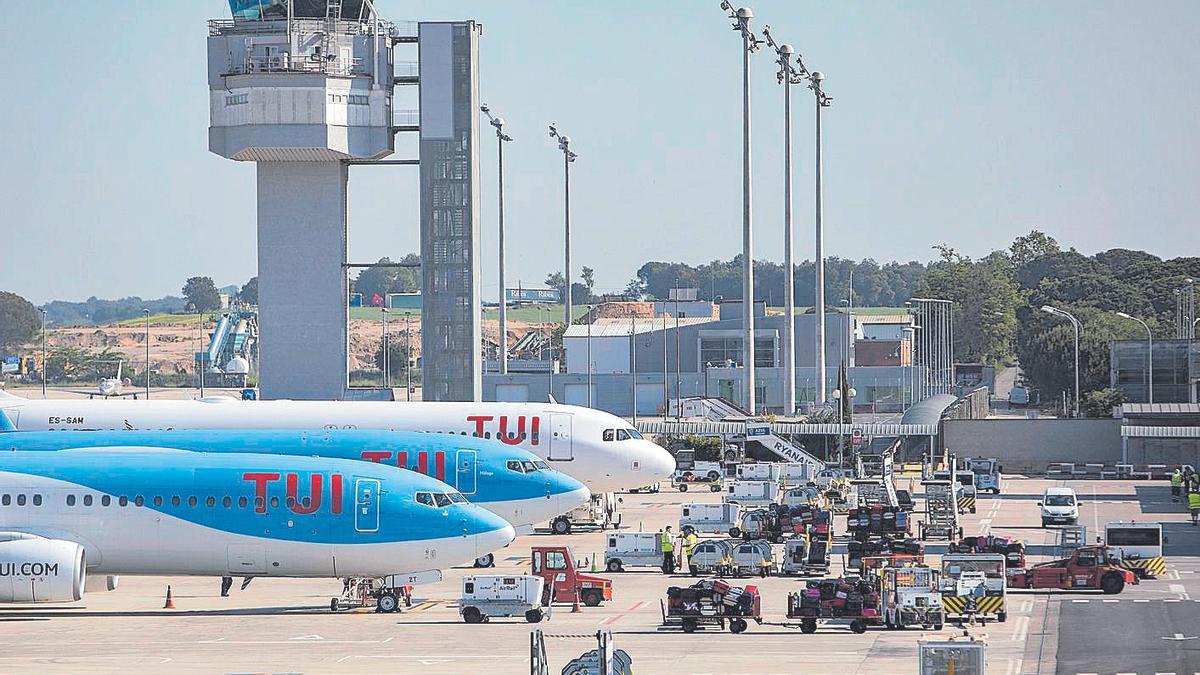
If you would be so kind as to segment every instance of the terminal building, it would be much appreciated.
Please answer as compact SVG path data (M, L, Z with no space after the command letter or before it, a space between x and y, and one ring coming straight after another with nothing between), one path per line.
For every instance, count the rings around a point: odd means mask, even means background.
M1200 392L1200 340L1174 339L1153 340L1153 368L1146 369L1151 344L1145 339L1132 340L1115 340L1110 343L1110 387L1124 393L1130 403L1150 403L1150 377L1153 376L1153 403L1197 403Z
M569 326L563 337L564 358L558 354L559 372L484 374L484 393L486 400L547 400L547 394L560 402L595 407L623 416L637 415L663 415L676 399L719 397L735 405L744 406L741 303L693 303L677 317L672 314L675 302L657 303L640 317L596 318ZM880 412L900 412L922 397L922 367L914 361L911 315L859 315L833 311L826 316L826 391L837 389L840 367L846 366L851 387L856 390L854 405ZM786 383L783 370L784 316L766 313L765 304L755 308L756 386L760 412L782 413ZM802 412L816 400L816 315L798 314L795 323L797 400Z

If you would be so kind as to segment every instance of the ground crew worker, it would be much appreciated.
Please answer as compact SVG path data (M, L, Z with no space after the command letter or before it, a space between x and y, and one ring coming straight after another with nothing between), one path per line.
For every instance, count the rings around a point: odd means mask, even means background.
M1200 492L1193 491L1188 494L1188 505L1191 516L1191 523L1193 526L1197 526L1198 518L1200 518Z
M691 560L692 554L698 543L698 537L693 530L682 537L683 541L683 554L682 552L683 561L687 566L690 572Z
M1183 484L1183 475L1181 469L1177 467L1174 472L1170 477L1171 492L1172 496L1172 501L1180 501L1181 492Z
M674 572L675 565L674 554L674 549L672 539L671 527L667 526L660 536L660 550L663 556L662 569L664 574L670 574Z

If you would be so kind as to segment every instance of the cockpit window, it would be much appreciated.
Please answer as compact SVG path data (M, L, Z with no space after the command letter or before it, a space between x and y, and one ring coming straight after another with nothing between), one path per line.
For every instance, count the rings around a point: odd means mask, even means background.
M420 492L416 494L416 500L418 503L426 505L431 507L435 506L433 497L431 493Z
M628 431L629 436L634 439L644 439L640 432L633 428L629 428Z
M522 462L517 460L510 460L506 462L506 469L519 473L526 473L522 465Z
M616 440L619 441L629 440L630 436L625 429L616 429Z
M463 495L457 492L449 493L449 496L452 502L456 504L466 503L467 501Z
M615 429L605 429L603 432L603 441L610 442L614 440L615 434Z
M538 469L532 461L523 461L522 465L526 473L533 473L538 471Z
M452 502L451 498L447 495L443 493L436 493L432 496L434 496L436 503L437 507L444 507L449 506Z
M544 461L536 460L532 463L540 470L549 470L549 465Z

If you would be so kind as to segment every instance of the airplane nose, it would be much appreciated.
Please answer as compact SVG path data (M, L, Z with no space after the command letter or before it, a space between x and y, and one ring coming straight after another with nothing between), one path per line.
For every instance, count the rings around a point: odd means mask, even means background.
M477 512L473 519L473 528L477 558L505 547L514 540L516 535L514 527L508 522L499 516L482 508L474 507Z
M644 456L643 464L647 477L654 479L648 482L666 480L673 474L676 468L675 458L665 449L657 444L650 441L642 441L644 445Z
M562 491L558 493L556 499L557 507L555 515L563 514L577 507L589 502L591 498L591 491L585 486L571 479L579 488Z

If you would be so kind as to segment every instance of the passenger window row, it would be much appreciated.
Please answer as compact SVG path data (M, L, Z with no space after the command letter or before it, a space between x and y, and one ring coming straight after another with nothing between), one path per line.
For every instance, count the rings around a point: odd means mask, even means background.
M0 498L0 506L10 506L14 504L21 507L25 506L31 502L33 506L41 506L43 501L43 496L40 494L33 494L31 498L24 494L11 495L12 494L3 494Z

